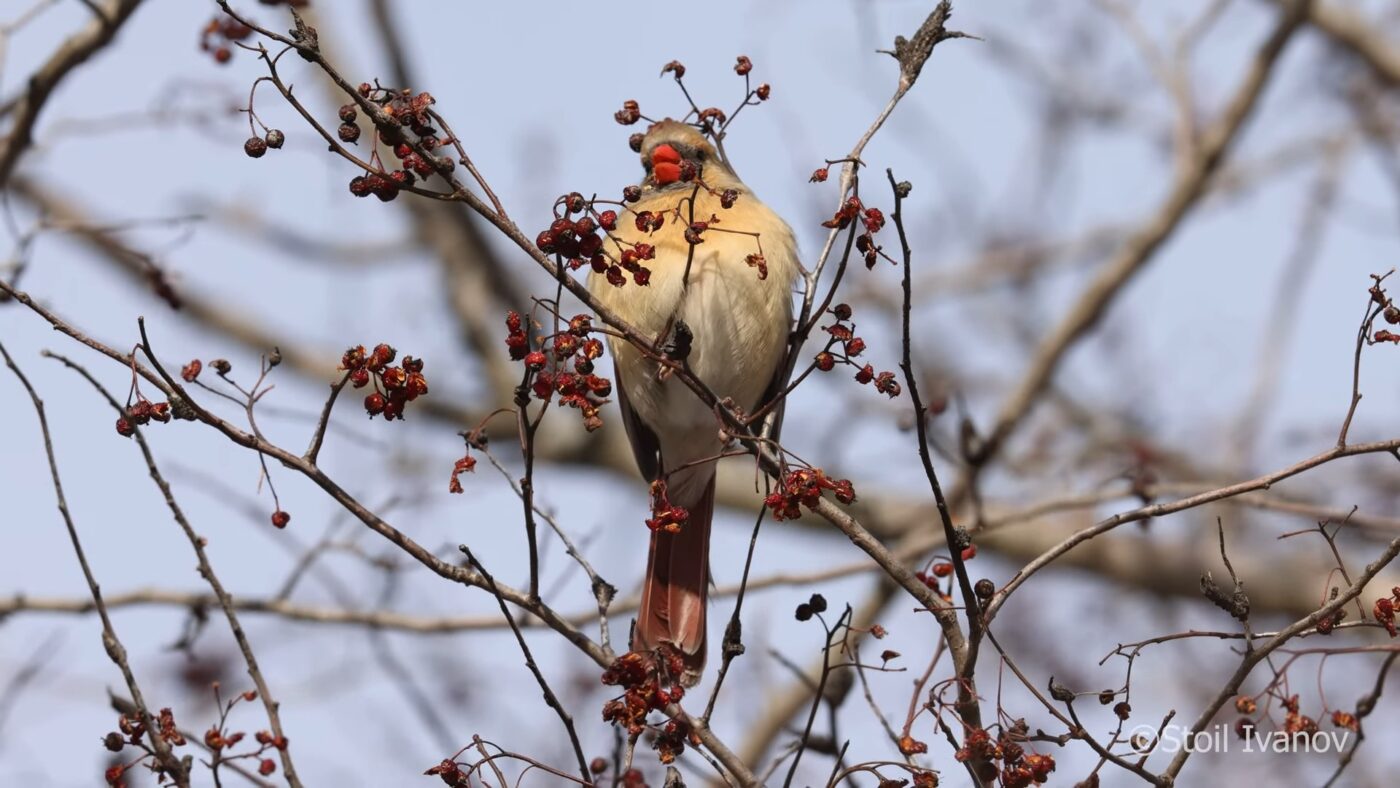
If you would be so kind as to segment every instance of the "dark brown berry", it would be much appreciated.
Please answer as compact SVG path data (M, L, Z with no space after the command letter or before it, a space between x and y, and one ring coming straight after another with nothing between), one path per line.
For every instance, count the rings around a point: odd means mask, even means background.
M264 138L267 147L274 149L278 149L282 148L285 142L285 135L281 130L275 129L271 129L266 134Z
M338 136L344 142L352 144L357 143L361 135L361 131L358 125L351 123L342 123L338 129Z
M244 148L245 154L252 158L260 158L267 152L268 146L264 139L257 137L250 137L245 141Z

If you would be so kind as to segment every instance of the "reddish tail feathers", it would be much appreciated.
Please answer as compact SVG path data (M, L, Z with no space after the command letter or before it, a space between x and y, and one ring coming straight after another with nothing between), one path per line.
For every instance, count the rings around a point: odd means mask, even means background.
M685 500L693 494L672 497L672 503L689 509L689 518L677 534L660 531L652 533L647 571L632 647L638 651L653 650L665 642L675 646L684 657L685 670L680 683L688 687L698 683L706 658L706 615L708 583L708 550L715 491L714 469L711 465L708 480L702 485L692 485L700 491L696 500Z

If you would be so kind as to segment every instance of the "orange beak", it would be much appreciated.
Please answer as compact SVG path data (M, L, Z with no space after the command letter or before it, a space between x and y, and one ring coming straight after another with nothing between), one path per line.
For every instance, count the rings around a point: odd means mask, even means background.
M673 147L667 144L657 146L652 152L651 159L653 166L653 175L656 182L661 185L673 183L680 179L680 166L681 156Z

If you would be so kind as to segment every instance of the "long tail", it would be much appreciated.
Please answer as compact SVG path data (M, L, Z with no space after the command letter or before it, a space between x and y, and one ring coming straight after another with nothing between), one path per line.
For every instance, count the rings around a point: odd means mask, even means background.
M633 650L654 650L664 642L674 645L684 657L685 671L681 679L683 686L692 686L699 681L706 658L706 613L709 576L708 556L710 531L714 505L715 479L713 464L695 469L704 473L707 478L689 479L690 483L679 486L671 496L672 504L689 509L689 519L676 534L659 531L652 534L647 570L634 637Z

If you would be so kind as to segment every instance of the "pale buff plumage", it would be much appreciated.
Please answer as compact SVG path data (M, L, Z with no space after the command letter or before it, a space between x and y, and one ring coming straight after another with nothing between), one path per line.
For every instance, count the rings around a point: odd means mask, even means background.
M626 243L644 242L656 246L649 285L612 286L602 275L590 274L588 287L603 306L622 317L649 339L658 339L677 318L686 322L695 337L687 360L691 370L716 393L747 413L759 408L783 360L790 331L793 284L800 270L792 230L719 161L713 148L691 127L665 120L649 130L640 153L649 173L650 155L659 144L671 144L701 165L704 184L717 192L732 188L740 194L733 208L722 208L719 197L700 189L693 214L697 220L720 219L695 247L687 278L686 267L691 248L684 236L693 184L657 185L650 174L643 182L644 197L631 208L665 215L665 225L654 233L639 232L625 213L614 235ZM681 380L658 378L658 366L625 341L609 339L625 420L635 420L628 430L644 474L655 457L646 455L659 448L661 476L666 476L672 503L692 509L692 518L678 537L653 539L648 582L654 601L645 592L636 648L653 648L668 639L693 658L687 680L695 681L704 658L704 584L708 581L705 565L713 492L714 461L704 462L678 471L674 469L717 455L723 449L717 417ZM677 600L672 575L694 581L692 570L700 572L699 604L690 596ZM761 244L767 267L766 280L746 260Z

